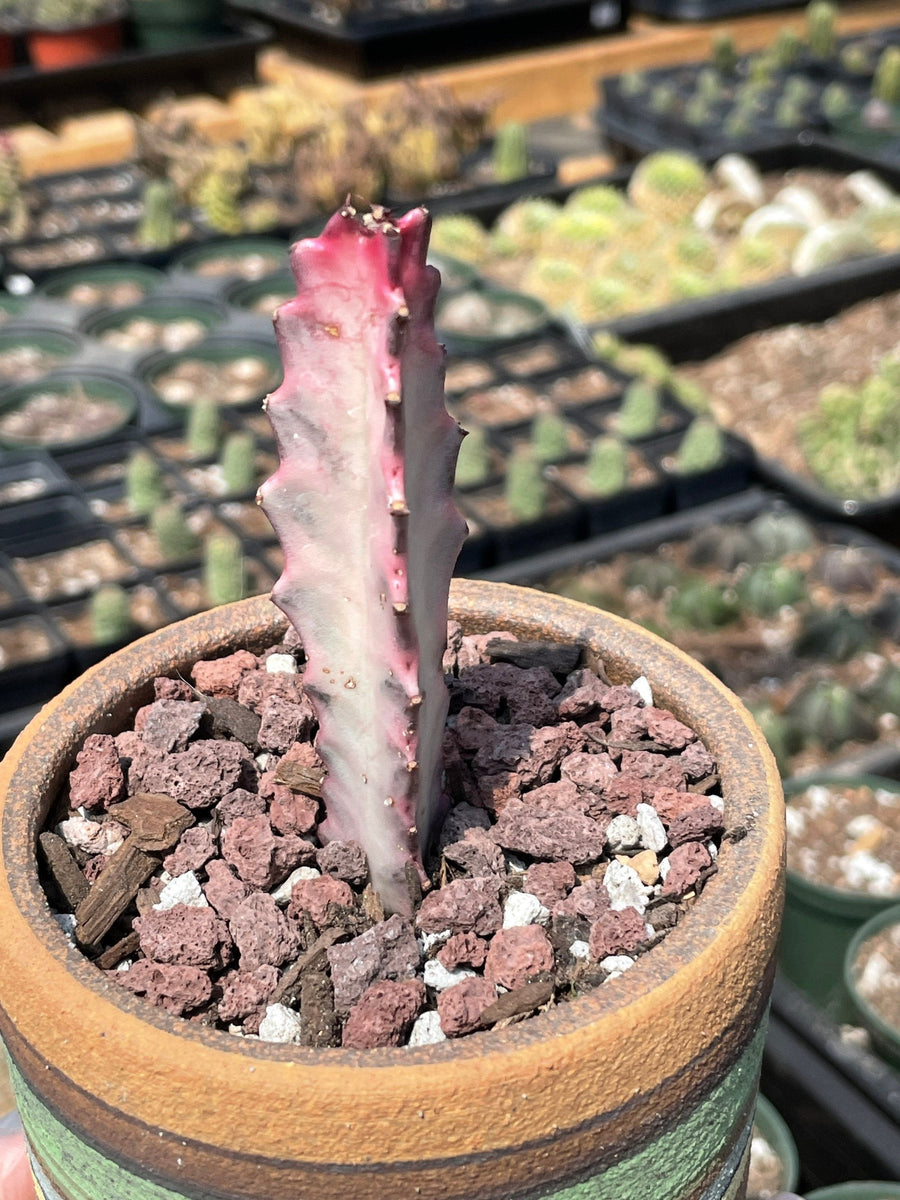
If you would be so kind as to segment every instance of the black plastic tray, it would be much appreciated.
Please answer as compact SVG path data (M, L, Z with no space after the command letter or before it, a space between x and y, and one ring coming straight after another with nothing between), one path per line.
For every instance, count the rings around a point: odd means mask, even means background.
M365 76L479 56L621 30L625 27L629 0L509 0L505 3L474 2L441 12L355 19L349 24L331 24L314 13L302 0L232 0L231 7L242 13L251 13L274 25L282 39L301 54L322 63Z
M634 10L666 20L696 22L716 21L744 14L791 7L791 0L632 0Z

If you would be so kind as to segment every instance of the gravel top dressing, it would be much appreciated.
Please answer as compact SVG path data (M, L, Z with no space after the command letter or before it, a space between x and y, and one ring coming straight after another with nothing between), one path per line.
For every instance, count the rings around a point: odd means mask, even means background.
M859 994L885 1024L900 1034L900 924L895 923L884 928L863 943L854 964L855 983Z
M900 793L868 787L815 784L793 797L786 810L788 867L809 880L845 891L859 892L877 896L900 896Z
M722 838L740 839L741 831L726 832L716 762L691 729L654 703L646 680L615 686L574 647L519 641L506 632L466 637L451 623L444 665L452 697L443 750L447 815L425 879L411 866L407 873L411 917L386 914L370 883L362 847L348 841L318 842L323 771L314 743L317 727L304 684L304 657L295 634L258 657L245 651L194 665L191 678L157 679L155 701L137 712L133 730L87 736L41 841L48 895L63 931L117 984L174 1014L241 1036L322 1048L420 1045L508 1024L617 979L686 916L713 872Z

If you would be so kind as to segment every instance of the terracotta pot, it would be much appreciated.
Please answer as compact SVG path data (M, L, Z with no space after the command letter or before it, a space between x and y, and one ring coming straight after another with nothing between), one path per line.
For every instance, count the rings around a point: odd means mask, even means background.
M30 60L35 67L42 70L61 69L93 61L117 52L122 46L122 20L116 19L95 25L61 30L33 30L26 36Z
M87 730L116 731L152 694L152 678L242 646L260 650L280 637L284 621L265 597L190 618L133 644L91 670L37 715L0 768L3 810L0 872L0 1030L13 1064L13 1080L41 1186L49 1200L172 1200L183 1197L223 1200L354 1200L373 1187L381 1200L636 1200L742 1200L783 889L783 805L775 761L745 709L714 677L671 645L617 617L559 598L503 585L461 582L452 587L450 613L471 633L507 628L524 637L583 643L601 654L614 681L647 675L658 702L692 725L719 760L727 826L744 836L726 840L700 902L664 941L623 976L586 997L509 1028L428 1047L364 1052L322 1051L245 1041L167 1015L124 992L69 946L52 917L37 878L35 847L37 832Z

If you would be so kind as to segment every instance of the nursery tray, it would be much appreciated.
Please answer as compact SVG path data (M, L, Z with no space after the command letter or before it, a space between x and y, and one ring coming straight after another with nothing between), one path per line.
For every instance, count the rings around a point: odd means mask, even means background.
M480 0L459 4L445 11L388 15L376 5L371 17L355 17L348 23L331 23L315 13L304 0L231 0L232 9L264 18L294 50L320 63L345 70L362 77L509 51L622 30L625 26L629 0L509 0L503 3Z

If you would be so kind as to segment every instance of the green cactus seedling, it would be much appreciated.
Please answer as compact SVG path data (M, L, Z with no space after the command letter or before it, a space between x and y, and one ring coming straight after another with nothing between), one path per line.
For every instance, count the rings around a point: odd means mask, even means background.
M258 483L256 464L256 439L251 431L236 431L227 436L223 444L220 465L228 494L234 495L254 491Z
M524 444L517 447L511 455L507 465L504 494L507 506L512 516L519 521L526 522L538 520L545 511L548 491L541 464L530 445Z
M671 114L678 105L679 97L677 91L672 85L662 83L653 87L650 93L648 101L648 107L650 111L659 115Z
M703 68L697 73L696 86L696 96L703 98L710 106L718 103L724 95L724 89L719 75L714 69Z
M91 597L89 609L91 632L93 642L98 645L112 645L119 644L127 640L133 631L134 627L129 596L121 586L114 584L101 586Z
M712 525L698 531L691 539L688 549L688 560L695 566L713 566L722 571L731 572L743 565L757 562L760 556L757 542L745 527L735 524L722 525Z
M678 571L674 564L658 556L638 558L628 565L623 574L623 585L629 589L634 588L643 590L650 599L660 600L669 589L675 585L678 579Z
M873 79L871 93L874 98L890 105L900 105L900 45L887 46L878 59Z
M816 658L837 663L847 661L871 646L874 640L872 627L865 618L852 612L844 605L831 609L815 610L808 615L794 644L794 651L798 656Z
M457 486L463 488L477 487L485 483L489 477L491 469L491 460L486 432L482 427L477 426L468 432L460 448L456 466L455 481Z
M751 706L751 712L772 752L780 772L784 775L788 774L791 758L802 749L804 739L803 734L796 721L789 716L778 712L768 704Z
M775 125L779 128L787 130L798 130L803 128L807 122L803 106L785 95L778 102L774 111L773 118Z
M596 184L576 189L565 202L564 210L568 212L590 213L610 217L615 217L622 213L626 206L625 198L621 190L608 184Z
M596 496L602 498L617 495L626 489L628 481L627 447L620 439L613 437L601 437L594 440L591 445L586 470L586 479L591 492Z
M552 463L566 457L570 450L569 429L566 421L560 414L551 408L545 408L538 412L532 422L530 434L531 445L538 461L542 463Z
M204 544L203 555L203 584L210 606L216 606L237 601L245 596L245 569L242 545L237 535L225 532L218 532L211 535Z
M243 227L240 204L241 182L228 172L210 171L201 183L198 192L198 202L204 217L210 228L231 237L241 232Z
M779 70L787 70L795 64L799 56L802 46L801 38L793 28L787 27L780 31L772 47L771 54L773 62Z
M708 99L696 93L688 102L685 108L685 119L687 123L695 127L702 127L711 123L714 115L714 110Z
M841 49L839 57L841 65L849 74L863 77L869 75L872 70L872 59L867 49L861 42L851 42Z
M850 741L871 741L877 737L877 723L869 706L848 688L840 683L825 681L818 681L809 685L800 692L790 706L790 716L812 741L819 743L829 750L835 750Z
M748 531L760 549L761 557L766 561L773 561L785 556L804 552L814 546L816 539L815 534L808 520L799 514L788 510L773 509L759 515L750 522Z
M738 61L738 56L733 36L726 31L720 31L713 36L711 44L711 59L716 70L723 76L731 76L736 72Z
M677 223L687 220L709 190L709 179L701 163L689 154L677 151L660 151L644 158L634 170L628 188L629 196L634 204L643 211L667 221Z
M833 82L824 89L821 98L820 105L823 115L830 121L841 121L850 115L854 110L855 105L849 88L839 82Z
M900 668L887 661L881 671L865 691L865 697L877 712L890 713L900 717Z
M131 454L126 464L125 475L125 493L129 509L136 516L147 517L166 499L166 490L162 468L156 458L148 450L138 449Z
M836 44L836 33L835 26L837 15L837 6L829 0L811 0L806 9L806 25L807 43L812 54L819 59L829 59L834 55Z
M191 456L200 459L212 457L218 450L221 434L222 422L222 408L214 398L206 396L198 400L189 407L186 425L185 438Z
M435 217L431 237L431 248L435 253L457 258L467 263L479 264L486 258L489 247L489 238L486 230L476 219L464 214L447 214Z
M808 79L802 75L791 75L785 81L783 89L783 97L800 107L807 106L815 94L815 89Z
M178 234L176 216L177 194L174 184L167 179L149 179L143 188L143 213L138 230L138 238L141 245L149 249L168 249L176 242Z
M492 156L495 180L503 183L510 182L524 178L528 173L528 152L526 127L522 122L510 121L500 126L495 135Z
M674 467L676 473L683 475L697 474L714 468L724 461L726 449L723 432L713 420L707 417L699 416L693 420L682 438L675 456Z
M647 92L648 86L647 77L643 72L637 71L627 72L622 74L619 81L619 86L622 94L628 98L635 99L643 95Z
M754 109L744 104L736 104L727 115L723 124L723 129L730 140L740 142L752 136L756 126Z
M753 566L739 581L737 590L741 602L760 616L773 616L783 607L795 604L806 596L805 576L800 570L777 563L763 563Z
M659 388L649 380L636 379L629 384L625 391L620 409L616 419L616 429L621 436L628 439L634 439L648 436L657 430L661 414L661 400Z
M149 520L150 529L166 561L174 564L199 556L200 550L200 540L191 527L182 508L177 503L167 503L156 509Z
M667 604L667 617L674 625L704 631L720 628L736 621L740 614L740 606L734 589L724 584L710 582L700 578L685 578L677 587Z

